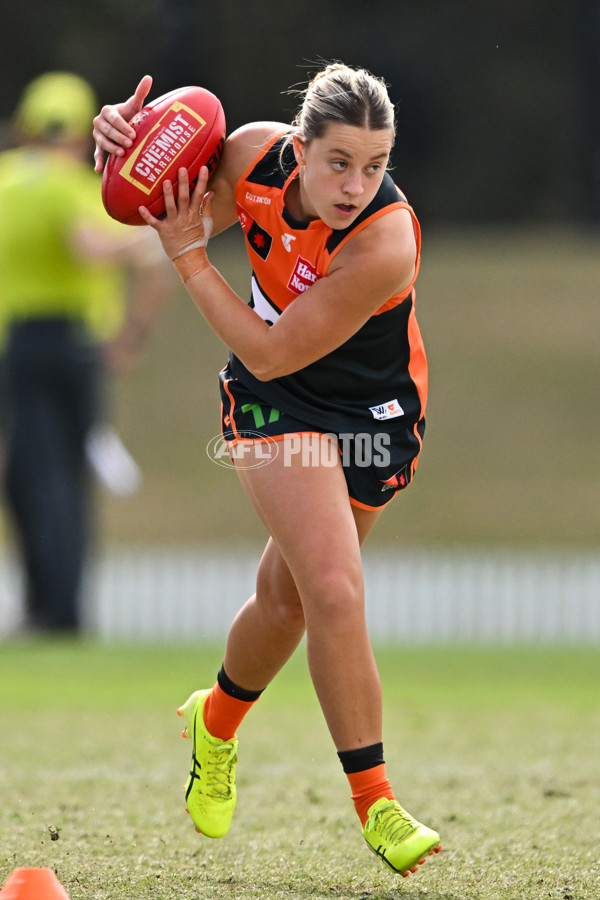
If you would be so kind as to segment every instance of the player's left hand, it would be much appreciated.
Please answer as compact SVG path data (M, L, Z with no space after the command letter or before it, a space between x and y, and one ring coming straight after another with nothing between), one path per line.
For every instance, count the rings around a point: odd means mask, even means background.
M195 188L190 195L188 172L183 167L178 170L177 200L170 180L164 180L163 191L165 202L165 215L159 219L153 216L145 206L139 207L139 213L146 223L155 229L169 258L173 260L193 247L206 247L212 231L212 207L213 191L207 193L209 173L207 166L203 166L200 170Z

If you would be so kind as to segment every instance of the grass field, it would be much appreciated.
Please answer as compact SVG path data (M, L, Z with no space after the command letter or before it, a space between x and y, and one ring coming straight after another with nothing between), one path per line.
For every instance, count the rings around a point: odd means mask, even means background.
M373 542L523 546L596 547L600 530L599 476L600 432L597 421L600 398L598 363L600 257L597 237L580 233L495 230L431 233L425 222L422 267L417 289L417 311L428 352L431 378L427 433L418 475L410 489L391 506L372 537ZM146 477L142 492L129 500L103 499L102 526L108 540L149 543L231 539L232 533L247 542L263 534L231 471L220 468L208 459L205 445L220 430L216 376L227 352L211 334L182 292L166 312L137 370L116 385L115 415L127 443L141 464ZM248 296L247 262L233 234L211 243L211 256L243 298Z
M217 648L107 646L95 643L30 641L3 645L0 654L0 885L16 867L51 866L72 900L255 900L347 898L351 900L596 900L600 894L598 811L600 807L599 703L600 659L595 649L492 649L456 648L380 651L378 657L384 688L386 757L393 784L408 809L442 832L444 851L413 876L403 880L386 871L364 845L340 768L307 677L303 654L298 653L253 711L240 730L239 805L231 832L215 842L197 835L184 811L182 788L188 764L189 744L179 739L181 723L174 711L193 689L211 684L221 659Z

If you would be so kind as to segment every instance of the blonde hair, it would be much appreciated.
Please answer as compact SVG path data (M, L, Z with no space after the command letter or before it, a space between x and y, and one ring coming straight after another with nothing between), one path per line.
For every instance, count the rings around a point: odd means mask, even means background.
M333 122L376 130L389 129L395 138L395 111L384 80L361 68L353 68L341 63L331 63L314 76L305 90L298 92L303 96L302 104L291 124L300 131L305 143L323 135L329 123Z

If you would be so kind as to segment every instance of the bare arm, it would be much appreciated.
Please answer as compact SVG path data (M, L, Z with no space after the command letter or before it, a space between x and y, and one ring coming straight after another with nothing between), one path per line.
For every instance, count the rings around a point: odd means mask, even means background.
M156 264L160 262L163 256L160 244L155 235L144 228L138 229L104 227L97 222L91 222L86 219L76 223L70 236L70 246L79 257L92 262L110 261L137 266Z
M190 200L186 189L187 173L183 168L180 172L179 201L176 205L170 184L165 184L167 217L159 221L144 210L144 219L157 230L167 253L181 269L182 264L188 271L185 283L190 296L213 330L258 379L267 380L294 372L327 354L350 338L390 296L408 287L414 276L416 260L416 245L411 216L407 210L394 210L372 223L355 236L341 252L331 273L294 300L273 326L269 326L230 288L218 272L209 264L205 249L185 250L191 245L202 244L204 232L199 211L205 202L204 214L210 214L210 195L204 195L208 174L205 169Z
M133 271L130 286L125 320L120 331L105 347L105 358L108 368L115 373L129 372L138 361L142 350L149 336L155 329L160 316L174 296L176 283L171 272L163 264L140 267Z
M214 193L212 204L213 234L218 234L237 220L237 212L234 193L237 181L255 159L257 154L272 136L286 130L289 126L279 122L262 121L247 124L234 131L226 140L221 160L215 173L208 183L208 189Z
M160 313L173 295L176 284L176 277L164 253L157 235L149 228L131 228L119 226L108 218L105 227L95 221L81 220L74 227L69 240L73 252L77 257L92 263L111 262L128 273L128 288L125 320L120 332L105 344L104 351L107 364L112 372L128 371L137 361L141 349L148 335L153 329Z

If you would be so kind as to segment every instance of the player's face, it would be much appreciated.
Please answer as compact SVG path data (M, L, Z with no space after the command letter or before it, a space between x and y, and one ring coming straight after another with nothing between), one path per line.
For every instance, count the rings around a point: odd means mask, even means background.
M343 124L330 123L323 136L306 143L297 138L294 142L296 158L300 168L299 198L303 219L321 218L330 228L341 229L348 227L373 199L381 184L392 147L393 133L388 129L375 130Z

